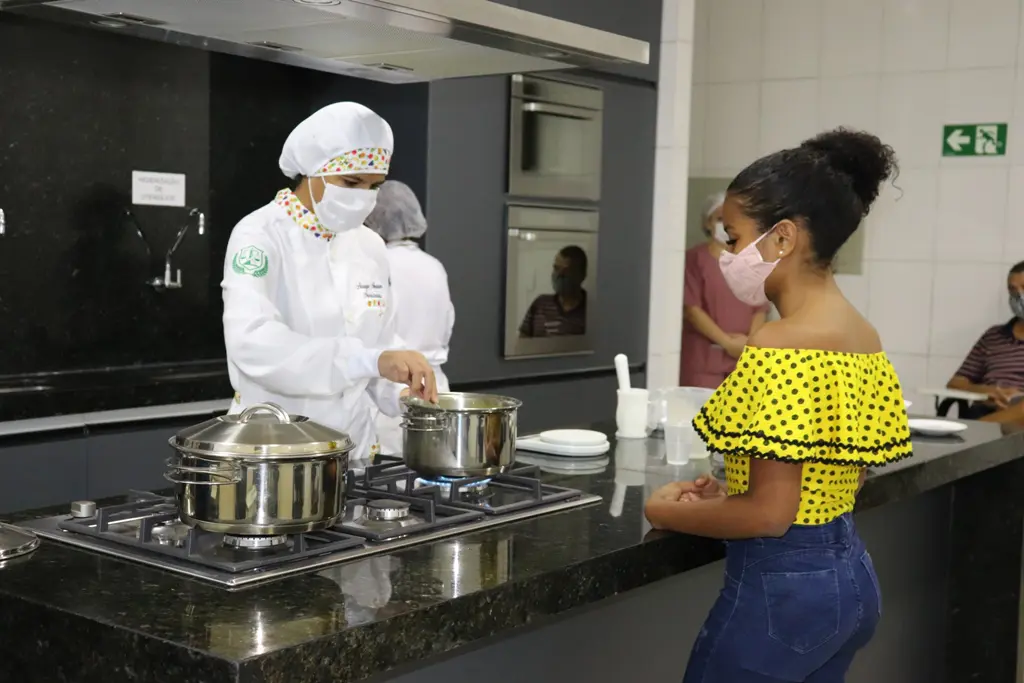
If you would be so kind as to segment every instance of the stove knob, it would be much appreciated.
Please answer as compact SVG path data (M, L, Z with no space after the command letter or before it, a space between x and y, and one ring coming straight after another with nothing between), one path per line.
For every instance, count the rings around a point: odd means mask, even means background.
M96 514L96 503L92 501L76 501L71 503L71 517L78 519L85 519L94 517Z

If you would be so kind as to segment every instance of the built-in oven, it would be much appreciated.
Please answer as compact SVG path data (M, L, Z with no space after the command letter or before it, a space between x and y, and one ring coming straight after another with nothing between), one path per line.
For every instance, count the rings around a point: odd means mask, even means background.
M507 246L504 356L509 359L545 356L591 353L595 336L593 313L595 305L598 246L598 212L593 210L558 208L524 205L509 205L507 209L508 236Z
M544 77L528 75L513 75L511 80L508 194L512 196L589 201L599 201L601 185L603 111L603 93L601 89Z

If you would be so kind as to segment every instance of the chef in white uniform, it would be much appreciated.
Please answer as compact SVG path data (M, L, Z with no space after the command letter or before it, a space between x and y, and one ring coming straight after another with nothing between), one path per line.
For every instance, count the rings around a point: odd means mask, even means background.
M455 318L455 313L450 294L446 270L439 260L421 250L415 241L425 235L427 224L421 206L413 191L401 181L387 180L379 189L375 208L366 221L366 226L375 231L385 240L397 305L395 313L397 334L409 348L422 352L434 370L438 392L449 391L448 381L441 367L447 360ZM398 419L382 413L376 422L382 451L389 454L400 454L402 434Z
M241 220L233 230L228 245L223 278L224 326L229 375L236 394L230 410L234 414L255 403L275 402L287 410L348 433L357 446L353 458L368 457L378 449L374 418L378 409L386 415L398 416L400 395L409 390L426 400L437 400L434 373L421 352L403 350L395 332L393 297L386 248L381 238L362 224L375 205L378 187L386 178L393 148L392 128L370 109L356 103L340 102L323 108L298 125L285 142L280 161L281 172L296 182L295 190L282 189L270 203Z

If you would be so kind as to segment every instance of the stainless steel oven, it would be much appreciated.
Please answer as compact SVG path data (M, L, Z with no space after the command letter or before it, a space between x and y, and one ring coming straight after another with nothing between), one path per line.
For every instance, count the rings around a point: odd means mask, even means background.
M507 210L508 226L504 354L506 358L518 358L589 353L593 352L593 319L598 249L598 211L523 205L510 205Z
M598 88L537 76L513 75L511 88L508 192L511 196L596 201L600 198L601 179L603 115L603 92Z

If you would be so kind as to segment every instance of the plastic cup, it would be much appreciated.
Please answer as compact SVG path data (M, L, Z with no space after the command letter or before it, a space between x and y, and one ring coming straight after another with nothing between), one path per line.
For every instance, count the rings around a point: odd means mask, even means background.
M694 429L689 422L681 421L670 421L665 424L665 436L666 458L667 463L671 465L685 465L689 463L693 444L697 437Z
M617 390L617 407L616 411L617 437L622 438L642 439L647 437L648 390L632 388Z

